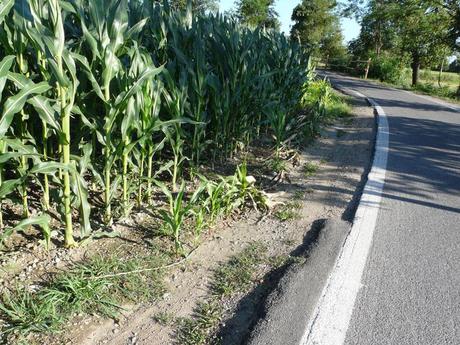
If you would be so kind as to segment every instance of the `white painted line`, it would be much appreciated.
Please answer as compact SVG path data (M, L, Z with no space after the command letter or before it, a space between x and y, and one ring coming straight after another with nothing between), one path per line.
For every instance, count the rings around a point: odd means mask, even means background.
M378 129L373 164L356 213L351 231L345 242L338 260L325 287L303 337L300 345L343 345L357 295L361 287L361 280L372 242L381 200L381 196L385 182L386 169L388 153L389 131L387 117L382 108L372 99L368 99L369 103L376 109L378 117ZM353 90L353 93L363 97L365 96Z

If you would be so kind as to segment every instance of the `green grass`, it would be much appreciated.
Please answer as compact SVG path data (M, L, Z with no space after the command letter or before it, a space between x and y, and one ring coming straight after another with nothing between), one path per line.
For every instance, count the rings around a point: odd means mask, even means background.
M287 162L284 160L278 157L271 158L273 159L268 160L266 166L268 170L277 173L288 170L287 169Z
M449 101L458 101L456 94L459 84L460 78L459 74L450 72L443 72L441 80L441 88L438 84L438 72L424 69L420 70L418 86L414 87L411 84L411 71L408 67L405 71L401 82L395 83L382 82L376 79L370 79L373 81L385 85L391 86L425 94L445 99Z
M349 118L353 116L353 113L351 103L351 97L335 93L333 93L331 97L331 101L326 105L326 112L329 117L336 118Z
M117 318L122 302L136 302L155 299L163 294L164 290L161 270L150 270L137 273L123 274L128 272L159 267L164 263L157 255L142 256L124 259L122 260L114 255L109 257L98 256L87 262L81 263L66 271L57 274L36 292L31 292L25 287L18 287L12 291L5 293L1 296L0 311L0 318L3 322L0 339L8 342L7 336L12 335L20 338L31 333L55 332L62 331L63 324L73 316L79 314L101 315L113 318Z
M298 202L291 202L282 206L278 209L275 211L274 216L281 221L286 221L300 218L300 215L299 210L301 209L302 205Z
M301 190L298 190L297 192L296 190L293 196L295 200L303 200L303 199L305 196L305 191Z
M310 162L306 163L305 163L302 168L302 171L305 177L310 177L314 175L319 171L319 167L317 164Z
M177 332L177 344L184 345L201 345L213 343L218 343L218 339L215 339L214 334L224 315L225 311L223 305L223 300L230 298L236 294L248 291L256 279L256 273L260 264L270 264L270 258L267 257L267 248L262 244L258 242L254 242L246 247L242 252L232 257L228 262L217 269L214 274L211 284L211 293L205 300L199 303L191 318L183 318L179 320L179 326ZM274 262L279 263L280 259Z
M153 318L153 320L163 326L165 326L169 325L173 323L175 318L173 314L166 312L158 312Z
M446 85L450 87L454 88L458 87L460 79L460 77L458 73L450 72L443 72L441 78L441 85ZM419 77L421 82L424 83L438 83L438 80L439 72L425 69L421 69ZM410 75L410 69L408 74Z

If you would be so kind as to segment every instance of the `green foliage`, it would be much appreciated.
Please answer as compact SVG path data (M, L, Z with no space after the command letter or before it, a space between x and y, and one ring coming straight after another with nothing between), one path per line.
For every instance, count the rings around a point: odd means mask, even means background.
M239 19L242 23L248 25L252 27L256 27L261 26L267 28L272 28L279 29L280 25L279 21L277 18L278 15L273 8L275 0L238 0L236 3L237 8L236 12Z
M219 6L219 2L216 0L190 0L193 11L211 11L215 12L218 10ZM184 10L188 8L187 7L189 0L169 0L169 3L172 8L180 10ZM161 4L164 1L160 0L156 0L154 1Z
M305 127L308 121L297 113L302 87L311 77L308 55L301 46L275 31L249 28L230 18L196 9L201 6L212 6L213 1L193 1L185 10L183 2L139 0L19 1L16 7L12 1L3 1L0 7L0 106L2 113L0 120L0 201L21 199L25 219L29 213L29 190L37 190L45 211L57 210L64 225L65 246L75 246L74 229L80 229L80 239L87 238L95 224L111 225L113 221L127 217L136 202L138 207L152 204L152 181L167 179L170 174L174 194L187 166L198 166L203 161L223 160L242 150L261 133L273 133L276 148L288 145L298 133L299 124ZM242 170L234 177L226 179L224 199L237 208L253 200L255 206L263 203L263 198L245 178L246 173ZM174 220L170 234L180 232L182 210L169 213ZM204 212L192 206L199 224L205 222ZM275 14L267 2L269 17ZM178 210L185 206L178 201ZM76 213L79 221L73 224Z
M396 83L394 84L400 83L407 78L406 70L407 62L399 56L393 56L389 54L382 54L381 56L373 56L369 71L369 77L372 78L378 79L383 82Z
M285 221L296 219L300 218L299 209L301 208L301 204L298 202L290 202L278 208L274 214L275 217L284 222Z
M0 316L5 322L1 333L4 338L11 334L25 335L32 332L57 332L62 330L62 324L70 318L79 313L96 314L112 317L117 317L122 302L127 300L136 301L156 298L162 294L164 290L161 280L161 273L157 270L141 271L146 268L155 268L161 265L159 258L154 256L137 257L121 260L116 256L105 258L96 256L89 262L78 264L67 272L57 274L49 283L35 291L31 291L24 287L5 293L1 296L0 311Z
M266 165L269 170L273 172L279 173L287 170L287 165L286 161L279 157L276 157L275 155L275 157L269 160Z
M411 84L416 85L419 81L418 76L421 66L437 66L458 47L455 42L459 38L456 23L460 5L458 0L439 1L422 0L385 1L374 0L368 2L365 7L361 8L362 13L357 12L363 22L359 38L350 45L355 58L366 59L373 53L376 57L376 73L378 78L394 82L400 79L401 69L398 59L406 63L405 58L409 59L412 72ZM391 63L399 67L393 69Z
M312 176L318 172L319 168L320 167L316 164L311 162L306 162L302 167L302 172L303 172L305 176L309 177Z
M320 56L324 58L337 58L345 55L346 51L343 41L343 37L340 25L340 19L337 10L337 2L334 0L304 0L294 8L291 19L295 22L291 29L291 38L298 40L314 51L316 56Z

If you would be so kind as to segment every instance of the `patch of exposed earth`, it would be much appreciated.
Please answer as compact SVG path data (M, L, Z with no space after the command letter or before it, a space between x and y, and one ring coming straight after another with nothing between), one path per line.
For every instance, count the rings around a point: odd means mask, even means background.
M168 291L161 300L149 305L140 305L129 309L118 322L91 318L77 325L77 330L66 335L65 343L70 344L90 345L99 344L124 345L129 344L162 345L175 343L175 328L156 322L156 316L162 314L174 315L176 317L187 317L191 315L197 303L209 293L209 282L215 269L253 241L258 241L266 245L271 256L287 255L300 245L314 222L321 219L339 217L350 221L354 213L354 209L372 153L374 134L374 118L372 109L362 100L353 99L353 117L337 120L323 129L321 136L301 153L297 166L289 169L288 178L279 183L271 193L271 201L290 203L295 200L299 205L298 217L284 222L273 216L262 216L256 212L252 212L235 221L228 220L216 226L185 264L174 269L168 274L166 283ZM313 173L305 172L304 163L313 164L318 170ZM235 310L238 300L245 296L239 296L228 309ZM237 317L230 312L226 317L234 322ZM233 345L238 342L243 336L234 336ZM234 329L235 334L245 331Z
M267 216L254 211L238 217L221 221L215 227L202 237L201 244L184 264L174 266L165 274L167 291L160 300L154 303L126 307L118 321L109 320L94 316L81 315L73 319L58 336L47 336L31 343L92 345L97 344L146 344L153 345L177 343L175 336L177 329L156 321L158 315L172 315L176 317L189 317L199 301L209 294L209 283L216 268L254 241L262 243L268 248L268 256L287 256L301 245L306 234L316 221L327 218L341 217L346 220L352 220L355 205L371 155L374 136L374 118L372 109L362 100L354 99L353 117L338 119L324 128L320 137L304 149L288 168L283 180L267 190L271 203L280 205ZM127 253L147 253L153 244L168 251L169 240L151 237L152 230L144 220L149 216L144 212L134 213L131 220L115 226L121 237L99 239L71 251L64 250L57 242L48 252L35 239L36 234L15 238L10 251L1 253L0 262L0 292L17 283L26 285L32 290L51 273L59 271L74 263L96 254L113 252L122 259ZM260 297L260 293L245 295L240 294L232 297L225 305L226 317L221 325L226 336L224 343L235 345L239 343L248 327L248 323ZM255 147L248 161L248 166L261 167L267 158L267 151ZM283 222L275 216L283 204L295 204L295 218ZM248 298L252 301L243 308L237 308L239 302ZM233 172L235 168L226 166L221 173ZM63 241L57 236L54 241ZM265 176L266 183L271 179Z

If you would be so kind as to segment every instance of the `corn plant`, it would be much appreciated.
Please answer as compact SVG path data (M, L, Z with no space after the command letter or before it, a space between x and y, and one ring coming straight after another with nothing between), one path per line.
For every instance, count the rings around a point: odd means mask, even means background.
M128 217L134 203L140 208L153 202L153 183L171 174L172 203L162 188L173 209L168 211L171 237L179 249L181 227L184 219L195 216L197 235L220 216L249 203L262 208L264 197L258 190L243 163L234 176L209 181L195 204L183 198L184 171L190 168L199 172L202 163L222 162L247 148L253 140L265 135L272 135L276 153L298 141L301 135L317 124L315 116L321 116L321 102L313 115L299 112L303 87L312 79L307 51L278 32L244 27L235 20L218 14L174 10L167 1L136 0L2 0L0 4L0 203L14 202L19 198L24 215L61 212L66 247L74 247L77 238L72 229L80 227L80 238L90 237L91 225L104 223L106 227L123 217ZM0 223L6 229L15 226L1 214ZM42 207L35 201L42 200Z
M158 211L166 229L166 234L173 239L175 246L176 253L180 253L183 249L180 237L184 221L193 213L193 206L195 202L202 190L202 188L198 188L191 197L189 201L185 201L186 191L186 187L185 182L182 182L177 193L174 194L170 192L166 185L156 180L155 183L161 190L167 199L168 206L168 210L160 209Z

